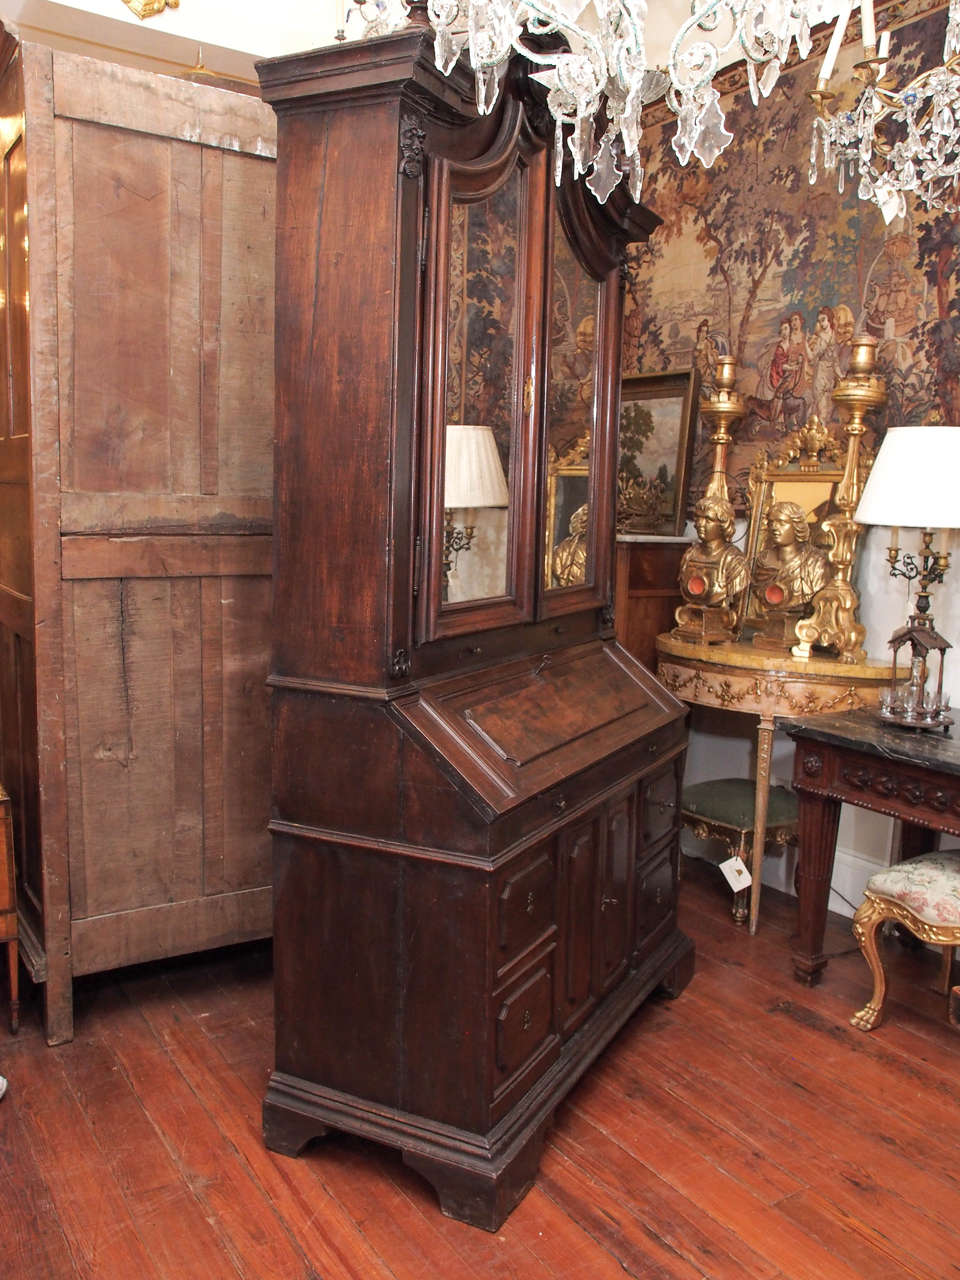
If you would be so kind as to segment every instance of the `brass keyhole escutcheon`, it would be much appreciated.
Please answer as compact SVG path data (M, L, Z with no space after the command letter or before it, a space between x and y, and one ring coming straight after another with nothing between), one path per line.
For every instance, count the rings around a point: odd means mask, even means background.
M524 1009L521 1020L522 1030L526 1031L529 1030L532 1024L532 1015L529 1009Z
M535 906L535 898L534 894L531 890L527 896L526 905L525 909L527 914L531 916L534 914Z

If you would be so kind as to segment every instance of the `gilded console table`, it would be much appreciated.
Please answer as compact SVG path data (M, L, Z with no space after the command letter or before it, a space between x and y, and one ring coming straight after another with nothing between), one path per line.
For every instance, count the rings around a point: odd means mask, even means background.
M688 643L664 633L656 638L658 678L670 691L688 703L758 716L754 834L749 930L756 933L766 826L774 721L777 716L802 717L821 713L851 711L878 705L880 689L890 681L890 666L871 663L846 663L827 658L796 659L786 654L765 652L746 642L707 645Z

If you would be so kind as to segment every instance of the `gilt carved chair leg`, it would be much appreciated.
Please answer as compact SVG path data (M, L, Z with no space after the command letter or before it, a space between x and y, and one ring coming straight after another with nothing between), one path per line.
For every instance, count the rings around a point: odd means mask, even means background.
M936 989L946 995L950 994L955 948L950 945L943 945L942 952L941 969Z
M873 993L869 1002L851 1018L851 1025L863 1031L869 1031L879 1024L882 1018L886 994L886 976L877 946L877 928L887 916L883 906L875 899L868 897L857 910L853 922L853 932L870 969L874 983Z
M960 985L952 987L949 995L948 1006L948 1017L951 1026L960 1030Z

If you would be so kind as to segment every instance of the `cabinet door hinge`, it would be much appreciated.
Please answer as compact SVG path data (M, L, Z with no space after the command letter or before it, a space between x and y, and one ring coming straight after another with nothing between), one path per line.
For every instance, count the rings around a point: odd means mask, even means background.
M421 535L417 534L415 538L414 547L413 586L413 594L416 598L420 592L422 559L421 555L422 547L422 540Z

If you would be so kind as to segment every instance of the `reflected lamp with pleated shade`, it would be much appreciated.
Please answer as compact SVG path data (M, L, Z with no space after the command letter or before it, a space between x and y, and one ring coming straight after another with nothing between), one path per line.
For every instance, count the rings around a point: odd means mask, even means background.
M507 483L493 431L489 425L456 423L446 425L444 495L444 543L443 562L445 579L460 552L469 550L474 537L477 509L508 507L509 496ZM454 524L454 512L463 512L462 524Z
M883 439L854 516L857 523L889 526L893 532L887 554L891 575L918 583L915 611L888 641L893 651L893 675L890 688L881 696L881 718L908 728L925 729L950 727L949 704L943 694L943 657L950 644L935 630L930 605L930 587L942 583L950 564L950 551L934 549L935 532L960 527L960 427L945 425L910 425L890 428ZM920 529L920 544L916 553L900 550L900 529ZM898 653L905 646L910 646L911 658L908 679L901 683L897 670ZM928 660L934 652L940 657L936 689L927 690Z

